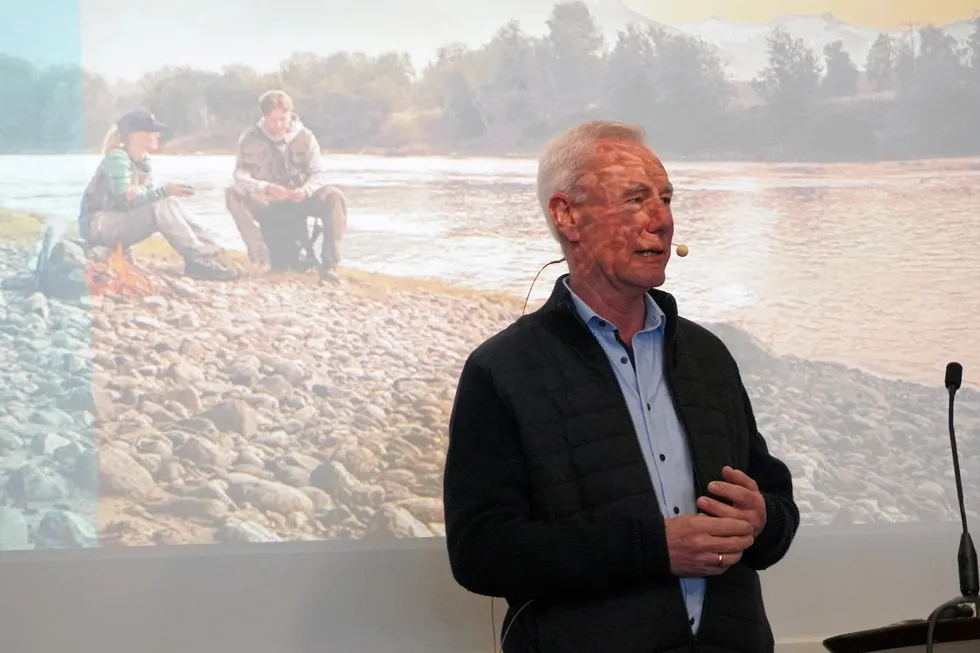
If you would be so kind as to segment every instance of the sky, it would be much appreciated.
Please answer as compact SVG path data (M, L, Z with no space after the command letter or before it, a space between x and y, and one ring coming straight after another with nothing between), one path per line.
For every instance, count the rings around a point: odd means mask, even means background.
M980 8L980 0L682 0L627 0L628 5L656 20L674 24L692 22L713 16L735 21L767 21L775 17L788 14L815 14L832 13L838 20L860 25L887 28L901 27L908 22L942 25L969 17Z
M38 64L77 63L110 79L132 80L165 66L190 66L215 70L232 63L248 64L262 71L274 70L289 55L299 50L320 53L348 50L375 54L392 49L409 53L419 68L432 59L439 47L458 40L472 46L487 42L508 19L517 19L531 35L542 35L555 0L281 0L164 0L0 0L0 53L25 57ZM875 30L902 28L906 21L946 24L967 18L980 7L979 0L725 0L626 0L629 6L664 24L681 25L714 16L737 22L766 22L787 14L834 14L838 20ZM745 63L744 68L757 71L766 40L743 32L757 32L753 25L743 31L712 35L715 40L731 41L721 49L727 58ZM613 42L620 22L637 18L618 0L587 0ZM799 30L822 30L818 37L856 39L854 29L835 30L835 25L817 19ZM859 38L854 55L862 61L875 33Z

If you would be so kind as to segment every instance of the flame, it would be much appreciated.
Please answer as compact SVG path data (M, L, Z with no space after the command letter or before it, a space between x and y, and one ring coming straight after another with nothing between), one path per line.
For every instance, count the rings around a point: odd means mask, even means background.
M117 245L113 252L105 262L90 262L86 274L86 280L91 295L96 296L108 294L141 298L151 295L154 290L148 276L136 266L127 261L122 243Z

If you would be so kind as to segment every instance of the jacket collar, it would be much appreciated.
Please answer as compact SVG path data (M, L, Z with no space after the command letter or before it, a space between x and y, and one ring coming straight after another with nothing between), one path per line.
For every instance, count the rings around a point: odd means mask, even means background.
M547 315L555 315L570 314L578 325L583 324L576 311L572 297L565 283L569 275L566 273L557 280L550 297L539 311ZM665 343L671 343L675 336L678 317L678 311L676 301L670 293L656 289L650 289L648 293L664 313L666 321L665 328ZM574 335L568 334L573 343L582 344L591 343L593 339L587 328L583 330L577 329L580 333ZM581 336L585 336L585 340L578 342Z

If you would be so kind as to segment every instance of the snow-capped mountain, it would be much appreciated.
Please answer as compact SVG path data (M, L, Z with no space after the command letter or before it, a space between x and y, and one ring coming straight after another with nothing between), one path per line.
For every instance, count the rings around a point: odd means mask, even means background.
M111 13L106 3L88 0L80 37L83 66L113 79L133 79L168 65L215 69L234 63L250 65L261 71L273 70L291 53L302 51L324 55L343 50L375 55L391 51L408 52L418 70L433 60L441 47L454 42L476 48L486 43L508 21L517 21L529 36L544 36L548 31L547 21L557 0L419 0L409 3L392 0L330 0L329 4L306 0L208 0L169 0L165 3L112 2ZM733 79L751 79L765 66L767 34L776 25L802 38L819 53L826 44L840 39L857 64L863 66L868 51L879 30L846 24L829 15L789 15L764 24L737 23L711 18L694 23L670 26L657 24L621 0L584 0L611 47L627 24L651 24L701 38L716 46ZM16 43L1 43L0 53L27 57L45 64L64 62L50 61L50 48L25 49ZM950 34L962 40L972 32L971 21L965 20L946 26ZM120 24L154 24L155 30L118 30ZM175 51L172 35L180 33L183 45ZM898 30L895 35L908 38L908 33ZM129 54L119 58L120 49Z

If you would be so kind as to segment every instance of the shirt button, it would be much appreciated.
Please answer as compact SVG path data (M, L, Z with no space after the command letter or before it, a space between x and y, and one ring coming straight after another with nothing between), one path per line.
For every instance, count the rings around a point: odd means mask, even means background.
M680 511L679 507L676 506L672 508L675 515L676 515L680 513Z
M651 410L651 405L648 403L647 402L646 407L648 411Z
M603 320L599 320L598 322L598 326L603 328L607 326L607 323Z
M666 460L666 458L664 454L660 454L659 457L662 462Z
M689 623L692 627L695 623L695 619L694 618L690 618Z
M629 361L628 357L623 356L620 360L622 364L627 364Z

